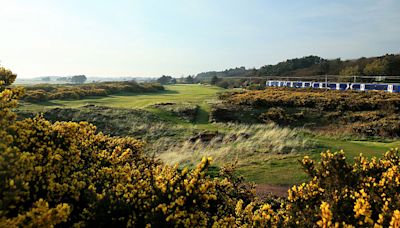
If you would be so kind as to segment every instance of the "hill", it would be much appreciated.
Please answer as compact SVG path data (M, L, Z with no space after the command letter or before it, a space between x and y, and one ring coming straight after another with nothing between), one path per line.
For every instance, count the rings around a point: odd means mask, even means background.
M199 80L209 79L215 76L220 78L235 77L256 77L279 76L298 76L335 75L385 76L396 76L400 75L400 54L386 54L386 55L374 57L362 57L358 59L348 60L341 60L340 58L327 60L321 57L312 55L299 58L289 59L273 65L267 65L263 66L258 69L247 69L244 67L228 69L223 71L215 71L203 72L196 75L196 79Z

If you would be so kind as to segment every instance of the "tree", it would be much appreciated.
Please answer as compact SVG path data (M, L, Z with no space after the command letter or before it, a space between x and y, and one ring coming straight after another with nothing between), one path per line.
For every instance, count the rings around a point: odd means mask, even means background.
M366 65L364 69L364 74L367 75L374 76L378 76L385 75L385 71L387 63L387 60L383 59L377 59L371 63Z
M216 76L213 76L211 79L210 83L211 85L215 85L219 80L220 79Z
M185 80L186 83L189 84L194 84L195 83L194 78L194 77L189 75Z
M358 65L354 66L350 66L345 68L341 70L339 74L340 74L339 81L342 82L350 82L354 81L354 78L348 76L357 76L361 74L361 72Z
M79 84L83 84L87 79L85 75L79 75L75 76L72 76L71 81L72 83Z
M55 80L59 81L63 81L66 82L70 80L70 78L66 77L60 77Z
M386 76L387 75L395 76L400 75L400 56L398 55L388 55L384 57L387 62L385 69Z
M162 85L171 84L175 84L176 82L176 80L170 76L163 75L162 77L161 75L161 77L157 79L157 82L161 84Z
M48 75L47 77L42 77L41 80L45 82L47 82L51 81L51 79Z
M0 88L3 87L11 85L15 80L17 76L16 74L12 73L13 72L3 67L0 67Z

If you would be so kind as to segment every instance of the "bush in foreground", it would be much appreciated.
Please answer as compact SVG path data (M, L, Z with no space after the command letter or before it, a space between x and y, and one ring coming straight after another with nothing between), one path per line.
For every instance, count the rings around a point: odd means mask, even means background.
M172 225L193 226L208 226L233 213L238 199L245 199L249 203L252 199L252 194L245 188L235 188L233 184L227 177L219 180L210 178L205 174L211 159L205 159L193 170L178 170L177 167L165 166L143 155L141 142L131 138L115 138L96 133L95 127L86 123L62 122L51 123L39 116L32 119L17 121L10 108L15 107L15 98L19 95L12 90L6 90L0 93L1 106L0 151L0 226L51 226L59 224L69 226L143 226L147 225L164 226Z

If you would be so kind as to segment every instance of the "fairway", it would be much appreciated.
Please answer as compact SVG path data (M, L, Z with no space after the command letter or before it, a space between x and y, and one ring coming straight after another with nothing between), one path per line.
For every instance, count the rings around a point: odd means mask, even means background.
M54 100L42 103L26 103L23 105L23 109L35 111L40 111L57 107L79 107L84 105L91 104L113 107L132 108L144 108L157 103L169 102L198 104L206 108L208 107L205 102L216 97L217 93L223 91L223 89L218 87L201 85L169 85L165 86L165 91L160 92L143 94L131 93L124 93L116 95L110 95L106 97L92 97L79 100Z

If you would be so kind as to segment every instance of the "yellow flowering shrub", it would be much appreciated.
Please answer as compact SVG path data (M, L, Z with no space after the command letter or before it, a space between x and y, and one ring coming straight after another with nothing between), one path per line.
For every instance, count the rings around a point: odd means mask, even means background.
M20 94L18 90L6 89L0 92L0 122L0 227L38 226L45 227L58 225L69 226L144 226L148 225L161 226L210 226L223 218L235 215L236 202L240 199L249 204L253 199L253 193L247 188L239 185L238 180L233 180L231 174L226 169L219 179L210 178L205 174L212 158L204 158L194 170L180 170L176 167L166 166L155 160L144 156L142 150L143 142L127 137L122 138L112 137L98 133L93 125L83 122L58 122L52 123L39 116L18 121L12 111Z
M287 225L296 225L295 220L299 220L299 224L306 226L312 226L316 224L321 227L342 226L387 227L398 222L398 210L400 207L400 155L399 150L395 149L386 153L382 159L373 158L370 160L361 155L356 160L354 164L347 163L345 156L343 151L332 153L330 152L322 153L321 160L318 164L314 161L306 157L302 160L302 164L312 180L306 183L292 187L288 193L288 200L285 206L285 215L290 218Z

